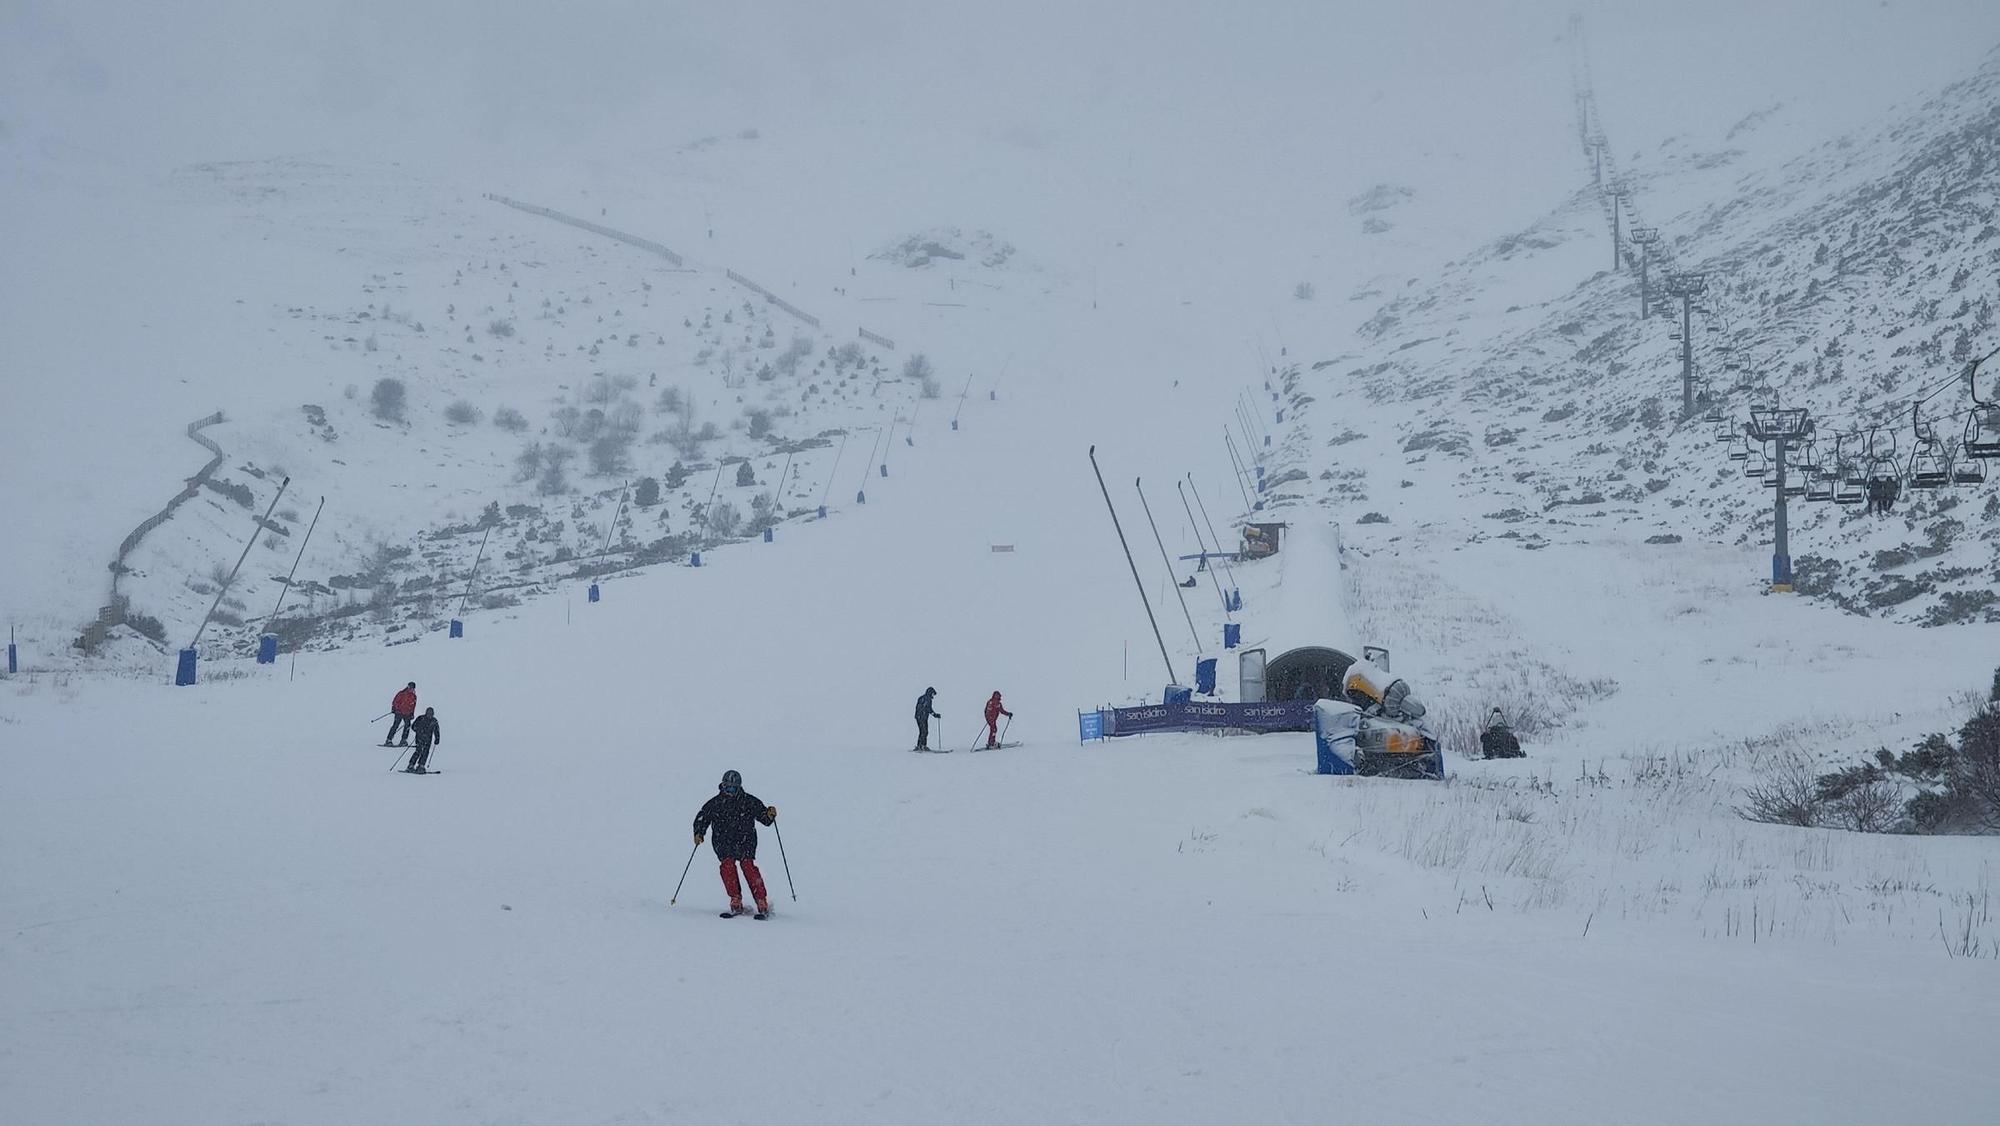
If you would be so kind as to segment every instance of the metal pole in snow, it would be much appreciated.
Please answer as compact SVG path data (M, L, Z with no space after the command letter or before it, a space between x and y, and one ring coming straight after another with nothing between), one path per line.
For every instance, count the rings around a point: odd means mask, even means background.
M1129 550L1129 544L1124 534L1095 458L1095 448L1093 444L1089 449L1089 458L1098 481L1123 549L1137 589L1156 638L1167 673L1169 685L1178 683L1149 601L1144 593L1143 584Z
M718 458L717 472L711 489L711 493L703 507L702 514L704 536L702 541L705 545L708 541L706 533L713 529L713 513L712 506L714 497L718 489L724 466L722 460Z
M464 606L469 597L477 567L482 559L484 551L492 530L490 525L484 533L471 570L468 574L467 584L461 598L461 603L454 617L462 618Z
M1174 569L1152 515L1139 478L1135 478L1135 490L1140 497L1144 511L1162 555L1163 563L1167 572L1167 581L1173 584L1189 628L1194 649L1198 654L1202 648L1200 638L1187 607L1182 589L1174 577Z
M1241 460L1238 456L1231 436L1225 427L1225 442L1228 449L1239 487L1245 501L1245 512L1254 510L1254 503L1249 494L1245 481L1246 471Z
M1221 552L1221 541L1206 511L1205 504L1199 494L1199 490L1190 473L1187 478L1190 487L1194 493L1196 503L1200 510L1204 521L1208 525L1211 538L1215 543L1218 554L1228 571L1232 586L1237 586L1233 573L1233 564L1229 562L1229 557Z
M621 491L619 501L614 511L614 516L608 527L605 542L598 555L598 559L601 565L602 557L607 554L619 520L622 514L629 488L629 481L621 483Z
M844 446L847 439L847 432L843 429L840 442L836 452L836 459L829 469L823 491L821 505L824 506L829 495L831 484L837 471L838 463L844 450Z
M1205 565L1210 550L1202 537L1200 525L1196 523L1193 511L1189 506L1184 483L1177 479L1177 489L1201 550L1204 562L1202 569L1209 573L1212 585L1223 604L1226 621L1231 617L1228 598L1221 589L1216 573L1217 568ZM1220 545L1217 543L1217 554L1220 555Z
M322 495L314 516L304 537L292 568L288 574L274 607L266 619L267 624L275 619L288 593L308 543L324 505L324 498Z
M258 522L257 528L243 550L235 566L222 584L208 612L198 627L196 633L185 648L194 649L212 616L232 583L269 519L271 513L279 502L289 484L288 476L282 481L279 489L264 515Z

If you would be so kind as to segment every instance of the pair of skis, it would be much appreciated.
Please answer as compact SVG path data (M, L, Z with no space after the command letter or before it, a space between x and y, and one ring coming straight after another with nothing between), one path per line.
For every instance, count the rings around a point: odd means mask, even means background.
M991 746L975 746L968 749L975 752L990 750L1014 748L1022 745L1021 741L1002 742ZM914 753L927 753L940 754L953 753L951 748L914 747L910 750Z
M756 920L766 920L770 917L769 913L761 911L752 913L739 909L729 909L721 912L719 917L727 919L748 913Z

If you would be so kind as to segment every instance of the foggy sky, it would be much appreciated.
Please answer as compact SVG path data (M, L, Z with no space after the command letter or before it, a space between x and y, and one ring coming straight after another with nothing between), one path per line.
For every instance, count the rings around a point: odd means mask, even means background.
M1677 130L1726 128L1717 118L1791 95L1843 114L1949 80L2000 41L2000 6L1983 0L1694 0L1668 5L1495 2L1420 3L1262 2L871 0L704 4L601 0L589 3L212 2L189 6L56 0L0 0L0 119L10 136L167 163L323 150L446 160L572 155L643 141L669 143L731 127L806 127L827 116L910 129L1029 130L1083 119L1102 129L1165 111L1196 136L1264 122L1304 131L1314 119L1397 103L1415 128L1492 131L1522 80L1546 76L1570 10L1586 12L1606 113L1644 142Z

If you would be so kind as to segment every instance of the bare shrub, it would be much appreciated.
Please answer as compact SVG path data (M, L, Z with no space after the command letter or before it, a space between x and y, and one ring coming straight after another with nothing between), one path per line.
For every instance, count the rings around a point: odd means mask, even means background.
M541 472L537 484L537 491L544 496L564 493L569 490L567 467L575 455L573 450L566 447L550 446L545 450Z
M453 401L444 412L448 422L459 425L467 425L476 423L480 417L480 411L467 400L462 399Z
M511 407L501 407L496 410L493 415L494 424L504 430L514 433L524 432L528 425L526 418L521 412Z
M906 380L921 381L935 377L935 367L924 353L915 353L908 358L902 368L902 378Z
M401 380L385 377L376 382L371 392L371 408L376 417L393 422L403 422L407 401L407 390Z
M1744 818L1765 823L1810 827L1820 824L1822 809L1815 772L1803 756L1788 754L1769 764L1764 771L1759 782L1745 791L1744 804L1736 810Z
M534 480L541 472L544 466L548 448L539 442L530 442L516 458L517 476L520 481Z
M624 470L631 441L630 437L620 434L605 434L592 442L589 448L589 459L592 473L600 476L616 474Z
M706 523L710 531L720 537L726 538L734 535L741 522L741 515L736 506L728 502L722 502L715 505L712 511L707 515Z
M1897 787L1887 781L1877 781L1856 787L1830 806L1828 820L1836 826L1858 832L1877 833L1892 831L1900 817L1901 807L1900 794Z
M772 416L771 411L761 408L750 408L745 412L748 424L747 432L749 437L756 439L762 439L770 433Z
M512 338L515 334L515 326L512 318L501 318L490 321L487 330L490 335L497 338Z
M1293 293L1294 298L1301 301L1312 300L1317 292L1313 283L1301 281L1295 287Z

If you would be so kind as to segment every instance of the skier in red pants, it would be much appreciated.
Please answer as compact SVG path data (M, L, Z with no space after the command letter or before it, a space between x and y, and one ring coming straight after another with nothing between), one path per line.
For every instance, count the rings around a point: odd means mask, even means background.
M1001 715L1012 719L1014 714L1004 708L1001 693L996 690L985 704L984 716L988 729L987 749L992 749L998 746L997 720Z
M729 897L729 908L721 916L732 917L744 912L738 869L748 883L756 908L755 919L766 919L770 913L770 905L764 881L754 859L757 845L756 823L774 825L777 811L743 790L741 774L734 770L727 770L718 787L719 793L704 804L693 822L694 843L697 847L703 843L710 828L714 830L714 851L720 863L720 876Z

